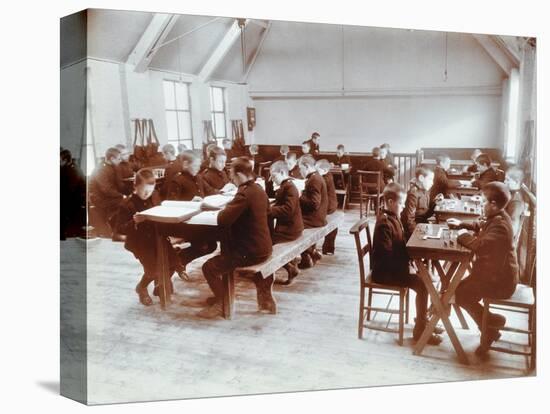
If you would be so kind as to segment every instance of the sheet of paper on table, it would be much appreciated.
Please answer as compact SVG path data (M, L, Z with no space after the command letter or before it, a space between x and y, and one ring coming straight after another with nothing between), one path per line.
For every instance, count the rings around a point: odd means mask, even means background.
M213 210L211 211L203 211L191 217L187 222L188 224L201 225L217 226L217 217L220 210Z

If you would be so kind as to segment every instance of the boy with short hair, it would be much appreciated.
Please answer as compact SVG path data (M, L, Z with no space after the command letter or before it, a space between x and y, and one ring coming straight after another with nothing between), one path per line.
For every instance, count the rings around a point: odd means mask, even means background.
M519 279L517 258L513 240L513 231L511 219L504 209L511 197L508 189L504 183L496 182L490 182L483 187L482 194L485 221L476 221L468 223L455 219L448 219L449 228L459 228L458 235L458 242L472 251L475 255L471 273L468 277L461 281L455 293L456 303L467 311L481 330L482 324L483 306L479 303L483 297L502 299L510 298L514 292ZM491 313L489 317L489 329L486 336L481 338L480 345L476 350L476 355L485 356L492 343L500 338L499 329L505 325L506 319L503 315Z
M139 169L136 163L130 161L131 154L126 146L122 144L118 144L114 147L119 150L120 154L121 162L118 164L117 169L119 173L120 178L123 179L133 177L135 172ZM130 191L127 193L129 194L132 192Z
M293 178L299 179L303 179L303 178L300 171L297 160L297 154L294 152L289 152L287 155L286 162L289 172L289 176Z
M92 174L89 184L89 193L91 201L103 222L111 226L111 230L114 226L113 218L118 210L120 204L125 197L123 183L117 170L117 166L121 163L120 151L115 148L109 148L105 154L105 161L96 168Z
M326 183L317 171L315 167L315 159L310 155L304 155L299 160L298 164L302 175L306 178L305 187L300 197L300 203L304 225L305 228L324 227L327 223L326 218L328 202ZM313 245L301 254L302 259L298 267L302 269L312 267L322 256Z
M324 180L327 188L327 216L333 213L337 210L338 204L333 174L330 171L331 166L329 161L325 159L322 159L317 161L315 165L317 170ZM322 254L333 255L335 250L335 239L338 232L338 227L325 237L322 249Z
M459 187L459 183L454 180L450 180L448 177L448 171L451 165L451 158L447 155L443 154L436 157L436 166L434 170L434 180L433 185L430 191L430 202L434 202L437 195L442 194L444 198L454 198L454 196L451 189Z
M473 163L469 166L465 166L463 171L465 172L472 173L477 173L478 171L477 167L476 162L477 157L483 153L480 149L475 149L472 153L470 157Z
M434 175L433 171L425 167L420 167L416 169L415 178L412 182L409 190L408 190L404 208L401 214L401 220L403 224L406 240L408 240L414 231L417 223L427 223L429 218L433 215L436 204L439 200L443 199L442 193L435 197L434 201L430 201L430 190L433 184L434 179Z
M228 245L222 249L221 254L211 258L203 264L203 274L215 296L207 300L208 306L199 312L198 317L213 318L222 315L223 307L223 274L233 272L235 268L260 263L266 260L272 254L272 243L268 223L269 202L267 196L261 187L255 183L252 165L249 160L244 157L240 157L232 161L230 171L230 177L233 183L239 187L235 198L220 211L217 217L218 226L225 230L228 235ZM265 279L257 275L253 278L257 288L257 297L260 310L266 310L272 313L276 313L276 304L271 293L273 282L273 275Z
M160 196L155 190L155 177L150 169L141 169L136 174L133 193L119 206L117 217L117 232L126 235L124 247L135 255L143 267L143 275L135 290L141 303L145 306L151 306L153 302L148 292L148 286L151 282L156 281L162 276L157 273L157 243L155 235L154 223L146 221L144 217L136 214L160 204ZM166 270L169 276L175 271L175 255L172 247L167 239L163 239L169 260L169 265ZM169 292L173 291L172 283L169 285Z
M480 154L476 159L475 163L479 174L478 178L472 180L472 186L482 189L484 185L494 181L500 181L496 170L492 166L492 162L490 157L486 154Z
M308 155L308 154L310 155L311 148L310 141L308 140L304 141L303 141L301 145L301 152L300 156Z
M173 163L176 159L176 151L173 145L171 144L165 144L162 148L162 153L165 160L167 164Z
M279 186L275 194L275 203L270 207L269 218L277 222L272 231L272 238L273 244L295 240L302 235L304 227L300 205L300 198L298 190L289 176L287 164L283 161L277 161L270 166L271 179L275 185ZM288 271L288 279L286 284L290 284L299 272L296 266L291 261L283 267Z
M286 161L287 157L287 155L289 152L289 146L287 145L281 145L280 148L280 155L277 159L277 160Z
M225 166L227 158L224 149L217 147L213 147L209 152L209 167L201 173L203 180L216 190L220 190L229 183L229 179L225 171Z
M309 142L310 152L314 157L318 156L320 153L320 134L317 132L313 132L310 139L311 140L306 141Z
M349 155L346 154L344 145L340 144L337 147L336 152L336 156L334 164L336 166L342 167L342 164L346 164L351 167L351 163Z
M206 196L221 193L212 187L198 174L200 166L200 159L192 150L182 153L180 159L181 171L171 178L171 180L168 184L167 199L181 201L199 201ZM178 275L184 280L188 280L189 278L186 272L186 266L195 259L213 252L217 247L217 243L212 240L203 240L190 232L185 238L192 246L180 251L179 256L182 265L178 269Z
M384 284L408 287L416 292L416 317L413 332L413 339L418 340L422 334L427 324L427 313L428 295L427 290L421 279L409 271L409 256L406 248L403 227L399 218L403 207L404 191L398 183L390 183L385 188L383 194L385 205L384 212L377 217L373 238L372 257L372 278L374 282ZM442 340L439 335L433 334L427 342L432 345L438 345Z

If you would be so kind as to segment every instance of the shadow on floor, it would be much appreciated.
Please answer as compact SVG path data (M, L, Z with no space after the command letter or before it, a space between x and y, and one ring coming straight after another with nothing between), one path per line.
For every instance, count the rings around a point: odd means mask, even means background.
M61 394L60 393L60 385L59 381L38 381L36 384L40 387L48 391L57 395Z

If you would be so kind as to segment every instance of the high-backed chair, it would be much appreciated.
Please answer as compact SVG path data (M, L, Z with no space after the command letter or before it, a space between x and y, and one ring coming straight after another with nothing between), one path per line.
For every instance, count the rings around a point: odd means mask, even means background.
M258 163L258 164L255 169L256 169L258 175L261 176L262 176L262 174L265 169L265 168L269 168L272 163L272 161L264 161L266 162L262 162Z
M501 299L483 298L484 308L482 322L482 328L481 339L482 343L489 328L492 328L488 318L490 310L498 310L509 314L512 313L521 314L527 316L527 326L519 328L515 326L511 327L508 323L499 330L517 333L527 335L527 350L521 350L516 346L508 348L498 345L498 341L489 347L489 350L511 354L527 356L529 359L528 369L533 370L536 365L536 309L534 285L534 281L536 270L536 260L534 260L530 271L529 284L518 284L514 293L509 299ZM514 345L522 345L520 344L511 344Z
M382 173L379 171L374 172L370 171L358 170L357 172L359 179L360 203L360 217L363 218L363 204L365 201L365 216L368 216L370 207L372 206L376 217L378 216L381 203L381 192L383 188L383 180Z
M349 231L354 236L359 265L360 287L360 300L358 330L358 338L362 340L364 328L387 332L398 333L398 341L399 345L403 345L404 324L409 322L409 289L406 287L402 287L380 284L372 281L371 271L372 263L372 246L370 230L369 230L367 218L360 218ZM391 314L385 326L378 326L364 323L370 321L372 312L376 313L386 313ZM372 305L373 295L383 295L390 296L386 307L377 307ZM387 328L391 319L391 315L398 315L398 329ZM394 296L399 296L399 309L390 308L391 302ZM366 256L368 259L368 265L364 264ZM367 302L365 306L365 298Z
M333 176L333 180L335 185L335 190L337 197L342 195L342 208L344 211L347 207L348 197L348 186L345 180L344 174L340 168L335 168L330 171Z

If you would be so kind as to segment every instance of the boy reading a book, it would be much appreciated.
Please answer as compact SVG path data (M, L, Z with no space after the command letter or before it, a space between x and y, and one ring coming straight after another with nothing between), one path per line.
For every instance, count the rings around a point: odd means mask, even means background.
M224 149L217 147L213 147L209 152L209 167L201 173L203 180L209 185L216 190L220 190L229 183L229 179L225 171L225 166L227 158Z
M335 185L333 176L330 172L331 165L329 161L325 159L321 159L316 162L316 169L323 178L325 182L327 190L327 216L333 213L337 210L338 204ZM337 235L338 229L336 228L325 237L322 249L322 254L333 255L335 250L335 239Z
M231 162L230 177L232 181L238 188L236 195L217 216L217 225L225 232L227 239L220 254L207 260L203 266L203 273L214 295L206 301L208 306L199 312L198 317L213 318L222 315L224 294L223 275L229 272L233 272L235 268L260 263L266 260L272 254L272 242L268 224L269 202L267 196L261 187L256 184L251 162L245 157L239 157ZM276 304L271 293L273 282L273 276L264 279L259 275L255 275L254 280L257 290L258 307L262 310L267 310L272 313L276 313Z
M310 155L305 155L300 158L298 163L302 176L306 177L305 187L300 197L300 203L304 225L305 228L324 227L327 223L326 218L328 205L327 188L324 180L315 168L315 159ZM301 261L298 267L303 269L312 267L322 256L316 249L315 244L301 254Z
M413 339L418 340L426 327L428 295L427 290L420 278L409 272L409 261L403 227L399 217L401 213L405 196L401 186L396 183L390 183L385 188L383 194L385 207L377 219L373 236L372 267L372 277L375 282L383 284L408 287L416 292L416 318L413 333ZM432 334L427 344L438 345L442 340L440 336Z
M134 254L143 267L143 275L135 289L141 303L145 306L150 306L153 302L148 292L148 286L151 282L156 281L162 276L157 273L157 242L155 236L154 224L136 213L149 209L160 204L160 196L155 190L155 177L150 169L142 169L137 172L135 179L134 192L120 205L117 216L117 232L126 235L125 248ZM169 265L166 270L170 276L174 272L176 264L176 258L172 247L167 239L163 238L163 242L168 253ZM173 289L171 282L167 290L171 293Z
M275 194L275 202L271 207L269 213L270 220L276 222L272 232L272 238L273 244L295 240L302 235L304 228L300 206L300 199L298 191L292 180L288 175L288 169L287 164L283 161L277 161L270 166L271 180L279 187ZM283 266L289 275L286 284L290 284L299 272L296 266L291 262Z
M459 228L458 235L458 242L469 249L475 254L475 258L470 275L461 281L455 293L456 303L468 312L481 330L482 324L483 307L480 303L481 299L485 297L503 299L511 297L515 290L519 277L517 258L513 240L513 231L511 219L504 209L511 197L508 189L504 183L492 182L484 186L482 192L482 201L486 220L467 223L454 218L447 221L450 228ZM503 315L491 313L489 317L489 329L486 336L481 338L480 345L476 350L476 354L484 357L492 343L500 338L499 329L505 325L506 319Z
M297 160L297 154L294 152L289 152L287 155L286 161L289 172L289 177L299 179L303 179L303 178L300 171Z

